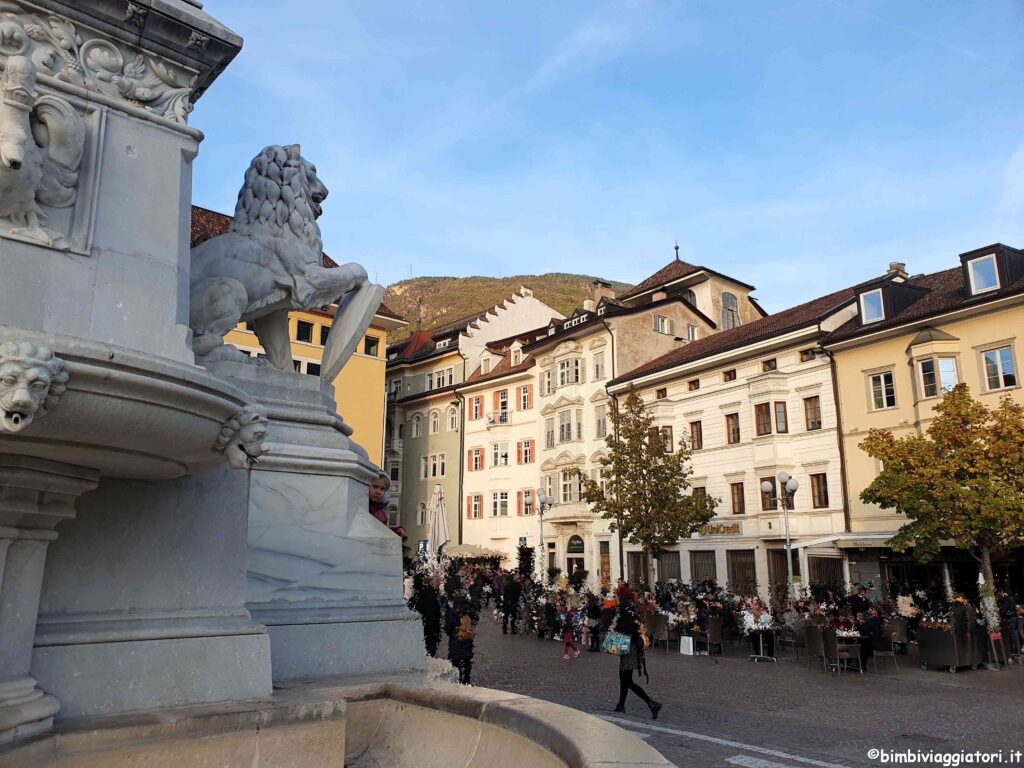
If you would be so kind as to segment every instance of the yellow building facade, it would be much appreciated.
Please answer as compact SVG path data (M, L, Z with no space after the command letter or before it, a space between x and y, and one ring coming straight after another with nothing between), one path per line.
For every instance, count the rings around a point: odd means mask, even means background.
M849 503L849 553L851 581L920 582L941 576L950 587L962 588L977 577L977 569L966 554L946 549L935 565L925 566L884 548L888 538L907 521L900 514L860 501L860 493L879 473L882 467L859 447L872 428L888 429L897 437L925 433L947 388L966 382L973 396L991 409L1005 393L1024 404L1019 374L1024 354L1024 254L1000 244L962 254L960 267L910 278L901 264L894 264L883 278L858 286L858 315L824 343L835 364L846 493Z
M353 430L353 439L363 447L376 466L383 466L386 349L388 332L407 323L386 309L382 308L375 316L361 343L333 382L336 411ZM333 311L290 312L289 329L294 365L297 372L319 376L324 347L334 319ZM262 356L263 350L253 332L242 324L225 336L225 342L231 344L255 357Z

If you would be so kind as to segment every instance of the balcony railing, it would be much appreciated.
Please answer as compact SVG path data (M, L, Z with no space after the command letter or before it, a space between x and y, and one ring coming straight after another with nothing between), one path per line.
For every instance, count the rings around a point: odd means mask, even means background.
M489 426L504 425L509 424L511 419L510 411L506 410L498 410L486 414L487 425Z

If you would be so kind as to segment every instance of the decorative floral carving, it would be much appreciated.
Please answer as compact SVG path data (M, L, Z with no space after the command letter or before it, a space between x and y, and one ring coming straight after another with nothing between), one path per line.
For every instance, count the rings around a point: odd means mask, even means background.
M208 36L193 30L190 35L189 39L187 42L187 47L194 48L200 50L205 50L210 39Z
M195 82L195 75L152 56L118 46L107 40L91 37L81 31L70 21L54 14L45 15L27 12L14 2L0 2L0 54L8 56L25 56L31 59L41 74L125 101L174 122L185 123L192 108L190 98ZM131 4L126 12L126 19L136 25L139 11L132 11Z
M225 454L231 467L238 469L251 469L254 464L258 463L259 458L270 451L270 447L266 440L268 420L264 408L258 405L248 405L223 425L214 447L215 451Z
M65 390L68 374L64 369L65 363L50 350L27 342L9 342L0 343L0 432L18 432L25 428L37 417L45 416L48 411L55 407Z
M145 25L145 21L148 13L148 8L129 2L125 10L124 21L128 24L140 30Z

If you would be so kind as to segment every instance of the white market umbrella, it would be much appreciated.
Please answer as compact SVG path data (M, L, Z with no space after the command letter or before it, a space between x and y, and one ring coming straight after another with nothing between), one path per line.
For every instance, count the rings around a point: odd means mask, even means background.
M450 541L450 537L446 511L446 504L441 484L436 484L434 491L427 506L427 510L430 523L430 530L427 548L429 553L435 554Z

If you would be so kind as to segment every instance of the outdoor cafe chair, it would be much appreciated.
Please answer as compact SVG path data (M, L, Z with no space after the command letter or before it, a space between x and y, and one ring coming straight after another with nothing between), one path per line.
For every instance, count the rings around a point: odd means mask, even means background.
M824 655L827 664L831 666L831 660L835 660L835 665L839 673L844 672L847 662L853 660L857 662L858 671L863 675L863 669L861 664L860 649L860 644L839 644L835 628L826 628L823 632Z
M895 638L898 630L896 621L893 621L885 626L883 635L889 646L888 650L873 650L872 659L876 674L878 670L878 658L880 657L892 659L897 675L899 674L899 667L896 658L895 646L897 642ZM904 634L906 629L904 624Z
M705 642L709 658L713 655L713 646L718 646L719 654L724 657L725 653L725 644L723 638L723 618L718 616L708 618L708 626L706 631L693 633L695 643L699 640Z
M644 623L649 637L652 643L663 642L666 654L668 651L668 623L667 618L664 614L656 612L651 612L645 618Z
M794 661L799 661L799 652L801 648L806 648L806 623L802 620L797 620L794 625L790 634L779 638L778 643L780 647L788 647L794 649Z
M811 668L812 661L818 659L824 661L825 653L823 639L823 631L821 627L813 624L809 624L805 626L805 642L808 659L808 669Z

